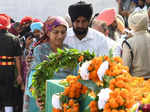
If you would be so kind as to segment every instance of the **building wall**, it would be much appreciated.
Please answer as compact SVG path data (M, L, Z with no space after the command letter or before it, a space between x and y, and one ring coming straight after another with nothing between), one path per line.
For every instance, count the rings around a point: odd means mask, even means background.
M37 17L43 20L44 20L49 16L53 16L51 15L58 16L63 16L67 15L68 10L68 6L73 3L80 1L78 0L0 0L0 13L5 13L11 16L17 21L18 21L24 16L28 16ZM105 8L115 8L116 10L118 9L117 6L116 0L84 0L91 3L92 3L94 8L94 13L100 12L101 11Z

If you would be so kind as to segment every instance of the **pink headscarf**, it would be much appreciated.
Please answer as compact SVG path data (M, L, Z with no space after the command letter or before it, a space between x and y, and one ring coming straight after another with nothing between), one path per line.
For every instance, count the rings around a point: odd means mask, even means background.
M116 18L116 13L115 9L107 9L103 11L99 13L99 14L96 18L96 20L98 20L106 22L107 26L111 25L115 20Z
M44 26L44 32L47 33L49 32L47 31L52 31L53 28L61 25L66 26L64 27L68 28L68 24L65 20L65 19L59 16L50 16L52 17L47 17L49 18L45 21Z

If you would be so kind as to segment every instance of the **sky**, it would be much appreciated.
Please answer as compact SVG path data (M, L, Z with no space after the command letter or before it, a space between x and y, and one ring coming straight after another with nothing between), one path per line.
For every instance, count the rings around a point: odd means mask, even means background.
M1 0L0 5L0 13L5 13L12 17L17 21L19 21L22 17L27 16L37 17L38 18L44 21L45 20L46 20L48 16L66 16L68 13L68 9L69 5L70 5L79 1L81 0ZM99 12L105 9L106 8L115 8L117 12L118 8L117 5L116 0L84 0L82 1L87 1L88 3L92 3L94 10L94 14Z

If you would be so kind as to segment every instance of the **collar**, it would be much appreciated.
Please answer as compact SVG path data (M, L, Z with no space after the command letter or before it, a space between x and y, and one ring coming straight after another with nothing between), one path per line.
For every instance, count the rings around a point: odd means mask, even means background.
M136 34L136 35L142 33L147 33L147 30L141 30L133 33Z
M93 38L92 29L90 28L88 28L88 32L86 36L81 40L78 39L78 38L75 34L73 30L73 28L68 29L70 30L70 32L69 36L73 37L79 40L79 41L84 41L91 40L95 39Z

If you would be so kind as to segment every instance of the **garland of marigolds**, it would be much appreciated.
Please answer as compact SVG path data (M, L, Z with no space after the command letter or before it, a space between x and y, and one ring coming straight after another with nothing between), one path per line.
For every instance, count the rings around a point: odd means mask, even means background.
M48 60L43 61L43 62L36 66L36 71L34 75L33 74L32 89L32 94L35 98L39 98L41 97L42 102L45 102L45 98L46 84L46 80L53 78L54 73L58 71L63 68L68 68L68 67L72 69L73 71L73 68L77 67L78 64L81 64L87 60L90 60L95 57L94 53L91 54L89 51L79 52L78 50L74 49L65 49L63 50L59 49L58 48L57 53L52 53L48 56ZM45 109L42 111L45 112Z
M114 57L102 56L100 57L96 57L89 61L82 64L79 69L79 75L77 76L67 76L64 82L66 81L68 83L64 90L65 91L58 94L56 94L60 97L53 97L52 100L56 103L53 103L53 111L51 112L150 112L150 85L150 79L148 80L144 80L144 77L135 77L130 75L128 67L123 65L123 60L119 57ZM84 108L81 106L84 102L85 101L83 96L85 96L86 95L90 96L94 99L91 101L87 101L88 103ZM99 69L100 69L102 65L105 70L104 74L99 74ZM86 70L88 71L88 75L86 74ZM108 61L109 65L105 63ZM108 66L107 70L105 67ZM84 70L83 68L84 65Z

